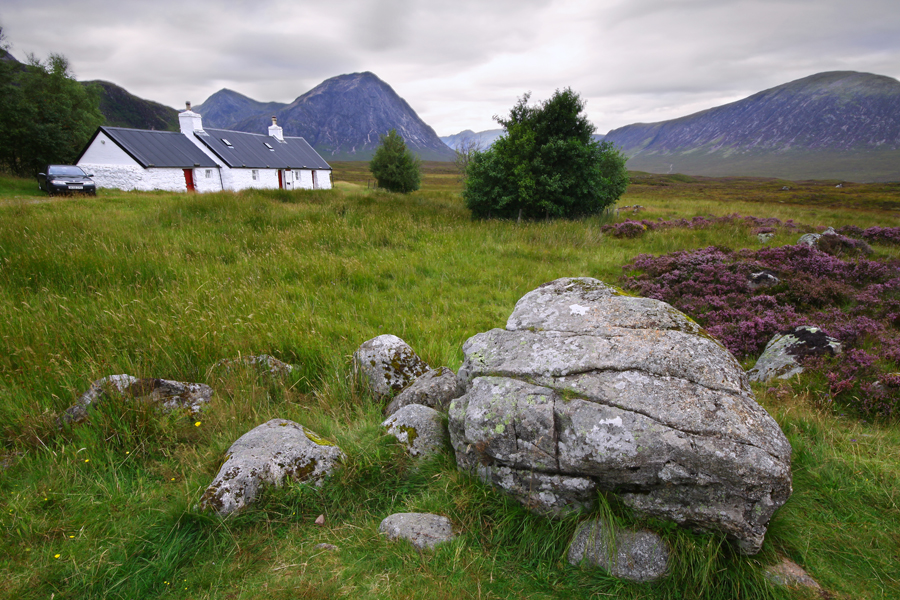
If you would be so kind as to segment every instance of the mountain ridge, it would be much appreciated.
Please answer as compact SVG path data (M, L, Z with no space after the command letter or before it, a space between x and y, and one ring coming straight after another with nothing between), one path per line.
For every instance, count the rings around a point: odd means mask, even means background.
M276 116L285 135L303 137L327 160L369 160L380 143L380 137L394 128L403 137L409 149L424 160L453 160L454 154L437 135L393 89L373 73L367 72L340 75L327 79L289 104L260 103L230 90L219 90L195 109L209 125L256 133L266 132L272 116ZM233 108L243 102L245 109L243 116L228 107L229 102ZM234 122L228 124L224 121L225 115Z
M890 77L852 71L834 71L816 74L764 90L744 99L675 119L653 123L636 123L612 130L606 136L626 154L629 169L659 173L676 172L694 175L750 175L783 177L789 179L844 179L854 181L886 181L900 179L900 82Z

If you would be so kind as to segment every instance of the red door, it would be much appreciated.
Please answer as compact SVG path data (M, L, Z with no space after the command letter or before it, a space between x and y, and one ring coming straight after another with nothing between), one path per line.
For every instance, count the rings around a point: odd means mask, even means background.
M195 191L195 188L193 176L193 169L183 169L186 185L187 191Z
M278 170L278 175L279 189L284 189L283 175L283 171L282 170Z

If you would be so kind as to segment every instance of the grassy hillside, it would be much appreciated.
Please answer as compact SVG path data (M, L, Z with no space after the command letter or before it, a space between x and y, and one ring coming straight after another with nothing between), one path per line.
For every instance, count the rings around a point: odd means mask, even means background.
M460 367L462 342L478 332L503 326L517 299L540 284L563 276L592 276L615 284L635 255L716 246L757 249L762 244L748 229L726 224L699 230L652 231L634 240L603 235L600 227L633 211L588 220L522 223L471 220L458 194L457 177L445 163L427 164L422 191L405 196L368 190L365 163L335 163L335 191L275 191L198 195L101 191L97 197L45 199L29 181L0 178L0 529L0 598L273 598L811 598L817 595L768 585L762 569L786 556L799 563L836 598L900 598L900 425L852 419L827 402L813 380L756 388L757 397L782 426L794 449L794 495L773 519L762 553L740 557L718 536L683 532L612 507L620 520L658 528L674 549L673 569L664 581L647 585L626 584L601 573L569 566L564 557L576 520L552 522L536 516L457 470L451 452L418 464L381 432L381 408L349 377L349 357L362 341L386 332L401 336L432 366ZM895 187L743 179L727 180L638 174L620 206L640 205L639 218L673 218L740 213L817 225L900 226L900 194ZM195 507L235 438L275 416L295 420L339 444L349 458L323 489L293 485L267 491L251 509L224 521ZM144 405L108 402L85 425L60 431L54 419L99 377L119 373L208 383L216 392L211 407L197 419L180 414L160 415ZM432 554L420 555L409 546L386 542L376 531L381 518L405 510L448 515L461 535ZM252 370L225 372L212 368L219 359L266 352L301 367L292 376L273 381ZM876 260L897 259L898 248L875 244ZM796 236L779 230L773 245L794 243ZM339 546L334 553L316 548L320 542ZM313 524L324 513L324 528Z

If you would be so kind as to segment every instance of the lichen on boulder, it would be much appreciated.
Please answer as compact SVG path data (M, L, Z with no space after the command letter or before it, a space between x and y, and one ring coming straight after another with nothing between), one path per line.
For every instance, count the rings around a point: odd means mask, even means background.
M790 445L774 420L755 402L746 374L731 354L692 320L662 301L628 296L596 279L570 278L547 283L519 300L505 327L473 336L464 345L465 360L458 373L467 393L451 402L449 428L458 466L507 491L532 510L552 516L591 506L598 490L613 492L635 510L697 529L723 531L747 554L759 551L770 517L791 495Z
M462 395L464 390L460 385L455 373L447 367L439 367L425 373L420 376L394 398L385 409L385 415L390 416L406 405L419 404L446 413L452 400Z
M430 370L429 366L415 353L409 345L397 336L387 334L368 340L360 345L353 356L353 372L370 390L375 397L381 399L396 394L408 386L419 377Z
M441 414L432 408L416 404L410 404L401 408L382 423L387 432L406 446L410 455L415 456L429 455L441 452L449 443L449 438L444 419Z
M294 422L282 419L273 419L253 429L239 438L227 451L226 459L213 481L204 493L200 502L202 508L211 509L224 516L240 509L255 500L261 487L267 485L280 486L287 480L319 486L344 458L344 453L335 444Z

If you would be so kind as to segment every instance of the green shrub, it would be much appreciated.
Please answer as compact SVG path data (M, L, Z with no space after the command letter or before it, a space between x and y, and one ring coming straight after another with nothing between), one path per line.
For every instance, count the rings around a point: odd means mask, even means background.
M403 140L393 128L387 135L381 137L381 144L377 149L370 163L370 169L379 186L393 192L408 193L419 189L421 182L421 163L407 148Z
M528 106L529 94L525 94L512 109L508 119L496 118L506 130L506 135L497 140L488 151L474 153L467 168L467 180L463 195L474 216L480 218L491 217L529 219L552 217L575 218L598 213L613 203L625 192L628 182L624 156L608 142L593 142L594 127L583 113L584 101L568 87L541 104Z

